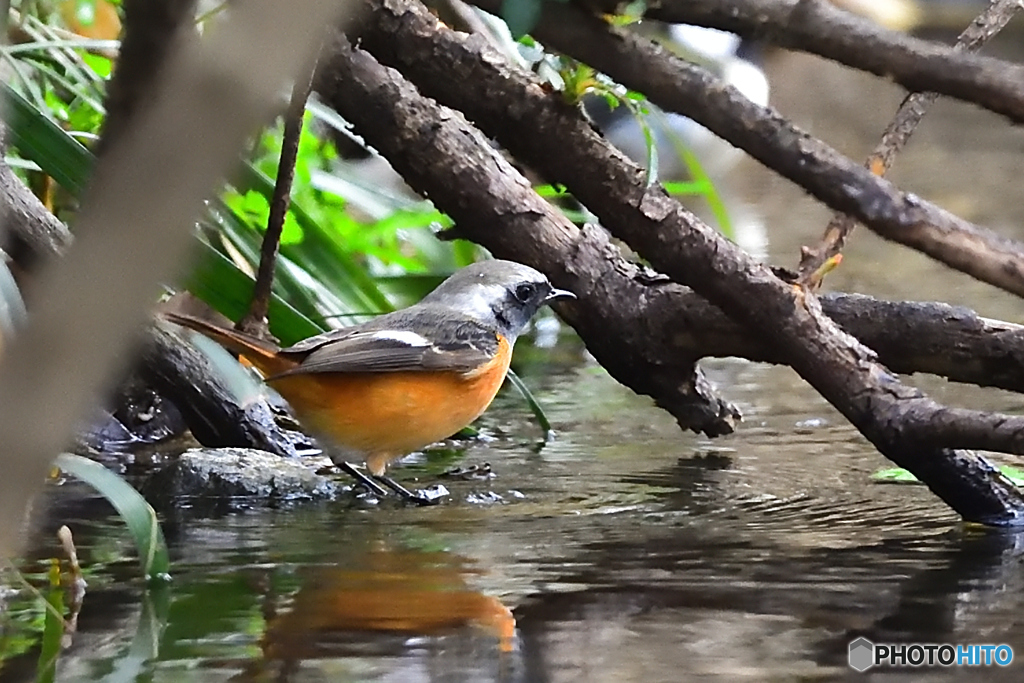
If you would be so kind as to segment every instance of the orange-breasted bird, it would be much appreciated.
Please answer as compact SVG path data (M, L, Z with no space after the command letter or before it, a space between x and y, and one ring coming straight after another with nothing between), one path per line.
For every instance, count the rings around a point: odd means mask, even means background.
M491 259L468 266L455 273L418 303L364 323L323 333L284 348L265 340L190 316L166 312L167 319L199 331L249 361L288 402L304 426L363 456L371 475L405 497L417 497L383 475L388 462L455 433L482 414L497 393L508 370L515 340L538 309L553 300L575 296L570 292L554 288L543 274L523 264ZM377 491L381 489L337 455L331 455L335 463Z

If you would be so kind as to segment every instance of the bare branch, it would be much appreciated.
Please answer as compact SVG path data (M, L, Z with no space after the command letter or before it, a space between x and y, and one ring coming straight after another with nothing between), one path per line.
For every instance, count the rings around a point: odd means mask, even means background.
M865 166L876 175L883 176L890 168L896 156L910 138L929 107L938 97L937 93L911 93L904 99L890 123L886 128L879 143L866 160ZM854 218L838 212L832 217L819 244L815 248L804 247L801 251L799 269L800 277L799 282L805 286L811 285L810 276L824 266L825 262L841 252L856 224ZM992 0L991 4L961 33L953 50L976 51L997 34L1024 5L1020 0Z
M825 0L662 0L649 8L646 17L672 23L682 23L723 29L746 38L763 40L782 47L813 53L896 82L912 92L933 92L979 104L1018 123L1024 122L1024 67L1002 60L954 51L951 47L915 38L883 28L868 20L841 10ZM589 4L609 13L614 0L585 0Z
M457 106L520 159L536 168L550 180L564 184L621 239L673 279L689 286L776 348L788 364L853 423L886 457L917 475L931 490L967 519L1002 525L1024 522L1024 496L982 457L972 453L924 444L904 435L907 419L926 421L943 408L900 381L877 362L874 355L823 314L816 298L784 282L675 202L658 186L648 186L643 172L608 145L577 112L543 87L533 75L514 68L480 41L439 26L420 4L401 0L373 1L375 15L361 43L411 76L423 92ZM366 99L386 89L387 74L357 52L350 61L375 86L364 91ZM431 106L410 94L394 116ZM434 131L417 128L423 146L430 145ZM1005 423L1024 430L1024 418L1006 416Z
M670 290L646 283L641 268L626 261L601 229L580 230L533 192L528 182L460 115L417 96L412 86L362 52L353 53L341 37L325 58L315 87L321 98L357 126L358 131L382 154L414 189L432 198L456 221L455 234L486 246L495 256L530 264L547 273L558 286L573 290L580 298L571 304L557 304L559 313L583 336L592 354L611 375L640 394L648 395L676 418L682 427L714 436L731 432L739 410L713 394L693 358L677 351L669 341L675 331L660 327L661 317L645 314L646 306L661 306Z
M832 209L854 216L882 237L912 247L952 267L1008 291L1024 297L1024 245L979 227L892 185L800 129L772 109L755 104L705 70L679 58L654 43L631 32L611 27L601 20L570 4L545 3L543 16L532 33L544 43L608 74L613 79L648 96L659 107L688 116L746 152L773 170L795 182ZM498 0L476 0L477 6L496 11Z
M293 86L288 107L284 115L284 126L281 151L268 215L267 226L261 246L260 261L248 310L245 315L236 322L235 329L263 338L271 338L267 316L272 295L272 289L282 233L289 206L305 111L305 106L311 90L313 77L316 70L316 58L297 78Z

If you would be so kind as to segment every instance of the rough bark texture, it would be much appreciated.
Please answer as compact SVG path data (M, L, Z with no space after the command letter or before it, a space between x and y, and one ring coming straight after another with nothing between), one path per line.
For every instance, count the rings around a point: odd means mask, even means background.
M1024 122L1024 66L993 58L956 52L950 47L882 28L870 21L837 8L825 0L662 0L650 4L645 16L670 23L682 23L717 28L735 33L745 38L761 40L783 47L810 52L899 83L909 91L931 91L981 105L1018 123ZM586 4L605 12L614 12L617 0L582 0Z
M70 245L72 238L69 229L52 214L6 164L0 161L0 224L4 231L4 248L20 269L29 269L38 261L61 255Z
M914 248L945 264L1024 297L1024 245L962 219L910 193L906 193L792 124L773 109L755 104L704 69L679 58L657 44L630 31L611 27L603 20L569 4L545 3L543 13L533 33L541 42L598 69L629 88L643 93L661 108L688 116L783 176L789 178L831 208L855 217L882 237ZM496 12L501 0L475 0L478 6ZM1019 81L1024 90L1024 66Z
M330 63L325 55L325 65L315 86L322 98L354 121L379 121L383 127L373 130L373 143L420 193L435 198L457 222L453 233L484 245L497 256L532 264L546 272L557 286L575 291L581 301L555 304L560 314L583 335L596 359L616 378L639 393L652 396L658 404L676 417L682 427L715 436L731 432L739 413L732 405L713 395L691 355L663 352L672 345L657 317L643 315L648 305L661 305L661 288L646 284L642 269L624 259L602 230L579 230L533 192L527 180L511 167L460 114L393 95L381 100L365 99L350 78L340 78L338 68L348 64L344 56Z
M376 21L362 39L367 47L411 77L423 91L465 111L480 127L552 181L563 183L619 237L677 282L686 283L752 332L762 334L781 357L847 417L887 457L913 472L965 519L1011 525L1024 519L1024 503L1019 492L983 459L973 453L932 446L901 435L911 422L947 416L947 412L916 390L906 387L875 361L874 354L844 332L822 313L816 299L785 283L682 208L657 186L647 187L643 172L608 145L578 114L528 74L511 68L502 57L477 41L441 27L421 5L398 0L373 3ZM478 159L490 150L457 113L439 107L367 55L342 43L332 67L334 89L327 97L415 188L425 190L425 167L447 157L451 165L445 185L431 188L434 201L461 222L467 209L465 195L482 186L492 194L500 184L509 184L508 174L468 173L460 160L467 152L463 143L476 141ZM1024 419L1004 417L999 436L971 446L1006 446L1007 451L1024 447ZM571 287L565 267L552 264L555 281ZM529 214L539 211L527 205L505 209ZM594 335L579 330L588 343ZM459 189L446 194L445 186Z

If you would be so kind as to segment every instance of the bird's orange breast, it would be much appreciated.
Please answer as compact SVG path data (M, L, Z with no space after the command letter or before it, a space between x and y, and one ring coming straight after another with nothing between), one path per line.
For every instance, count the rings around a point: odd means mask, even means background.
M502 337L495 357L470 372L436 371L412 371L369 373L316 373L288 375L271 381L271 385L287 400L303 423L315 431L329 437L342 446L362 453L372 474L382 474L388 461L454 434L477 418L490 404L504 380L511 358L511 345Z

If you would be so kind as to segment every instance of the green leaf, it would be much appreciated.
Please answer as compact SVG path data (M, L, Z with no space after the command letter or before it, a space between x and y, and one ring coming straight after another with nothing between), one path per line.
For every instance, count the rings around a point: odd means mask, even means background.
M919 480L910 472L902 468L889 468L877 471L871 475L872 479L879 481L898 483L919 483ZM1000 472L1016 486L1020 487L1024 487L1024 470L1006 465L998 465L997 467Z
M527 403L534 417L544 432L544 442L546 443L550 438L552 430L550 422L545 412L542 407L522 380L515 372L509 369L507 376L509 380L519 391Z
M56 665L62 649L62 641L65 633L64 604L64 588L61 584L59 563L54 561L49 573L49 586L44 595L45 603L44 625L36 676L36 683L52 683L55 679Z
M191 292L231 319L236 320L247 312L254 283L253 278L243 272L233 263L206 243L200 241L197 258L186 286ZM271 298L268 316L272 333L286 345L322 332L323 328L298 311L275 294Z
M149 582L166 581L169 577L169 558L166 543L155 512L143 496L118 475L93 460L74 454L62 453L55 460L55 465L65 472L90 485L110 503L125 522L136 545L143 574Z
M331 230L314 219L294 198L289 209L304 232L304 238L301 243L282 245L281 252L303 266L315 280L325 284L330 283L336 295L346 300L353 310L374 310L380 312L392 311L393 307L363 266L353 259L351 253L340 247ZM242 191L254 190L270 201L274 188L274 180L249 163L243 166L241 178L235 185Z
M11 143L21 151L22 155L38 164L41 169L74 195L80 195L90 176L93 164L93 155L80 143L69 135L7 84L0 84L7 112L7 123L11 136Z

